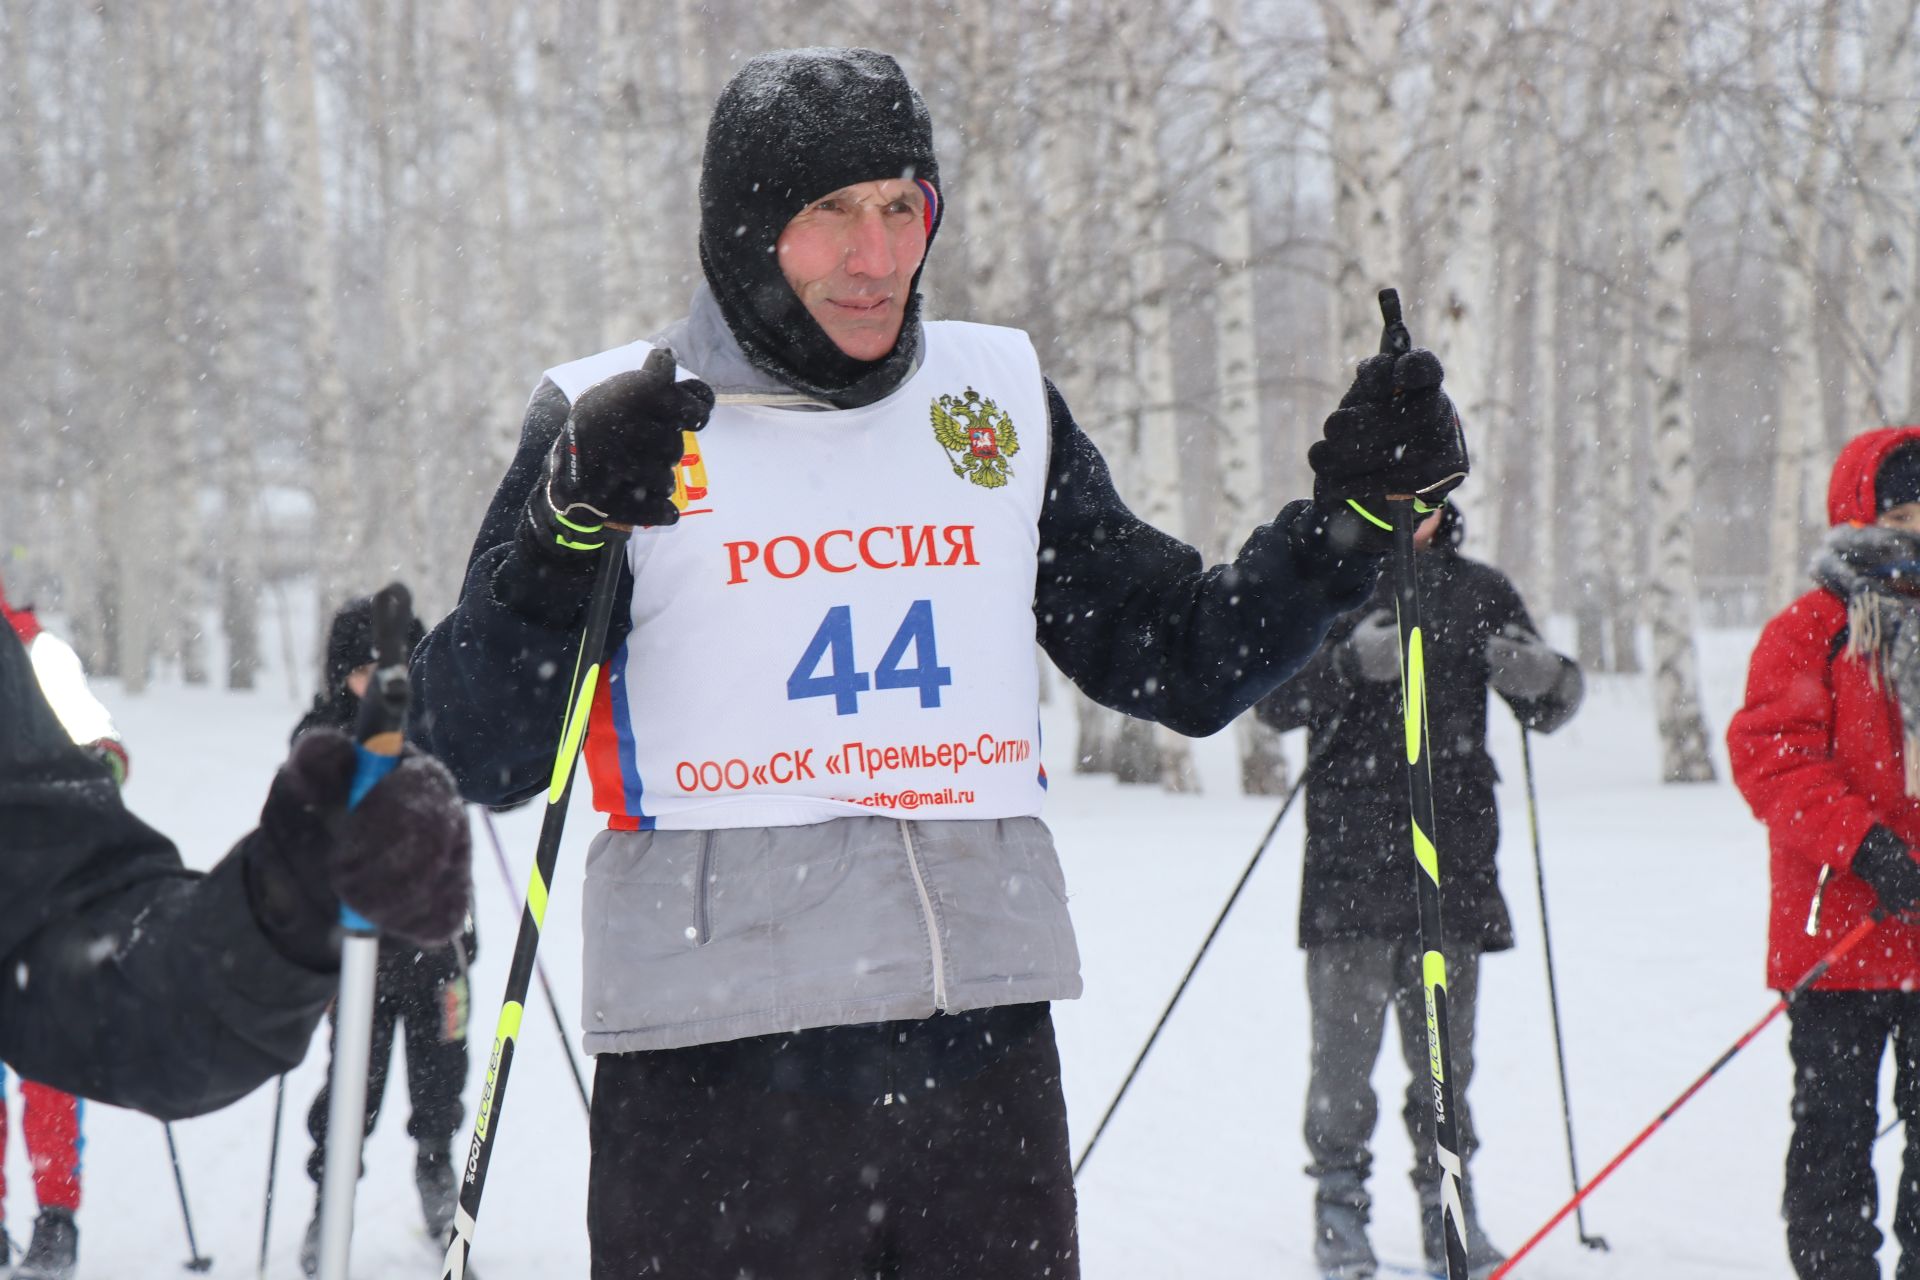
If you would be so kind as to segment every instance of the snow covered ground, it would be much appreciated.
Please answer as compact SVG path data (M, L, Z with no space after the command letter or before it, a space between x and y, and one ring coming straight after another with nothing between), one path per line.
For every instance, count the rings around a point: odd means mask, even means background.
M1769 1006L1761 981L1766 882L1763 833L1729 785L1663 788L1644 681L1598 679L1582 717L1535 749L1582 1169L1590 1175ZM1299 1131L1307 1061L1302 961L1294 943L1301 824L1292 814L1093 1161L1080 1191L1086 1275L1092 1280L1310 1276L1310 1188ZM1275 809L1234 794L1232 744L1225 736L1199 745L1208 794L1181 798L1074 776L1058 749L1050 753L1050 818L1063 853L1085 960L1087 998L1056 1008L1076 1142L1083 1144ZM1679 1280L1789 1276L1777 1211L1790 1076L1777 1022L1589 1201L1588 1226L1612 1240L1612 1254L1586 1253L1565 1224L1519 1276ZM1474 1107L1484 1147L1474 1169L1484 1222L1511 1248L1563 1202L1568 1192L1516 732L1502 714L1495 722L1506 830L1501 859L1520 945L1486 962ZM208 865L250 824L300 708L278 675L249 696L162 684L136 698L103 684L133 751L132 807L180 841L190 863ZM521 1036L474 1257L488 1279L585 1274L586 1126L548 1014L537 993ZM160 1124L141 1116L90 1106L80 1276L171 1277L188 1256ZM175 1126L200 1245L220 1278L254 1274L275 1092L270 1085L219 1114ZM403 1082L396 1071L358 1202L355 1276L435 1275L413 1193ZM499 819L515 878L509 890L476 827L479 928L470 1111L491 1037L538 812L526 810ZM312 1206L304 1118L325 1067L324 1036L288 1083L269 1274L295 1277L298 1240ZM1418 1243L1398 1101L1406 1079L1390 1035L1374 1080L1384 1103L1376 1148L1376 1245L1388 1259L1412 1260ZM579 990L579 870L593 815L580 804L562 860L542 954L566 1002ZM1712 634L1703 654L1708 710L1717 736L1738 699L1750 634ZM22 1238L33 1214L28 1170L17 1140L8 1158L9 1228ZM1898 1152L1891 1138L1880 1153L1888 1203ZM1065 712L1054 707L1049 743L1072 742Z

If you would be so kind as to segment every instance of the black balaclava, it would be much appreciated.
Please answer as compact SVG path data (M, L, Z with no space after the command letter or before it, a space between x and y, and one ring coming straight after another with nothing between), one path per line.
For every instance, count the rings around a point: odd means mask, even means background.
M1894 507L1920 500L1920 442L1909 442L1898 446L1887 454L1876 470L1875 483L1876 515L1884 513Z
M775 245L784 226L808 203L850 184L896 178L917 180L928 200L928 248L940 221L941 205L931 123L924 103L893 58L870 49L814 48L767 53L747 61L722 91L710 120L700 186L700 254L706 278L734 337L751 364L786 384L845 408L872 403L895 390L917 363L920 338L919 271L914 276L899 338L889 354L876 361L859 361L840 351L803 305L781 271Z

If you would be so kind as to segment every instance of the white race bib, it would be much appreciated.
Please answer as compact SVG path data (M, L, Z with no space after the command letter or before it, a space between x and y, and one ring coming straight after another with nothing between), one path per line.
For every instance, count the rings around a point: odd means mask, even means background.
M1040 760L1033 604L1041 507L1049 461L1048 414L1038 359L1024 333L951 321L925 325L925 359L917 372L883 401L857 409L820 412L723 404L689 444L677 500L684 514L674 527L635 530L628 548L634 579L631 635L609 662L590 722L586 752L596 803L616 828L702 829L805 824L853 814L890 813L926 818L995 818L1038 814L1046 783ZM650 348L641 342L548 371L570 400L594 381L641 364Z

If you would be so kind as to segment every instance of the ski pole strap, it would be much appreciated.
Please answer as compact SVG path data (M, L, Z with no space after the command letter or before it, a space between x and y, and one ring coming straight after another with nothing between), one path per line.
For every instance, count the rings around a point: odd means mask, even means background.
M1649 1138L1797 998L1816 983L1829 969L1858 945L1887 917L1884 911L1878 910L1859 922L1774 1003L1764 1016L1741 1036L1601 1170L1491 1274L1488 1280L1501 1280Z

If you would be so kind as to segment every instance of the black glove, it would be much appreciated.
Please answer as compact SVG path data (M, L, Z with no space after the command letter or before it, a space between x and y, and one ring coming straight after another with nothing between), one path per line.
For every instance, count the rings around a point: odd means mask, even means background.
M355 770L355 752L346 736L328 728L303 733L274 780L257 829L243 845L250 901L257 919L288 956L312 968L326 968L337 962L340 903L344 901L386 933L422 946L444 945L460 932L470 906L470 838L465 811L451 777L435 759L409 751L349 814L346 802Z
M683 433L704 428L715 402L711 387L699 380L675 381L675 359L667 348L655 348L639 370L620 372L582 391L548 456L545 472L529 502L528 517L543 544L588 554L600 548L599 530L608 523L638 527L670 526L680 515L673 503L678 466L685 455Z
M1308 461L1315 474L1314 500L1323 510L1357 504L1382 524L1388 519L1380 500L1389 494L1414 496L1430 510L1466 477L1470 465L1457 412L1441 388L1443 371L1437 357L1423 348L1396 355L1376 355L1360 362L1354 382L1325 424L1323 438L1309 448Z
M1889 828L1875 824L1862 840L1851 861L1850 871L1873 887L1883 909L1895 914L1904 914L1920 906L1920 863L1916 863L1907 844Z

